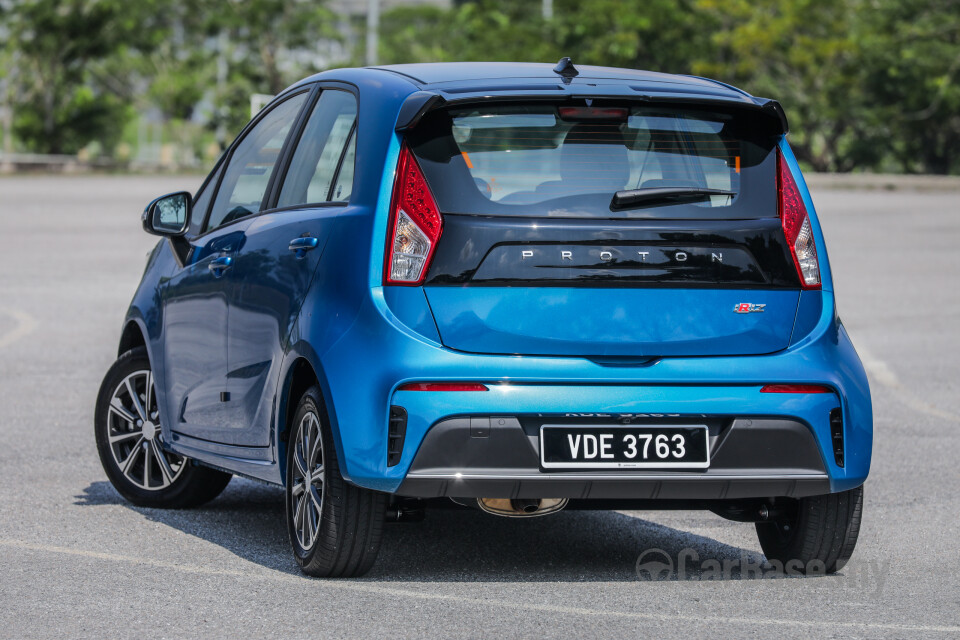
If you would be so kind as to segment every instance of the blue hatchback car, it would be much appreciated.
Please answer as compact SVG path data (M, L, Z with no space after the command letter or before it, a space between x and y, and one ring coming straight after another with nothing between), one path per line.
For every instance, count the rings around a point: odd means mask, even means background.
M196 194L176 193L157 199L143 213L144 230L164 237L152 252L122 329L118 359L105 377L96 405L96 440L104 469L119 493L140 506L186 507L212 500L236 474L286 487L286 518L295 559L307 575L360 576L374 564L385 520L415 519L429 507L462 505L507 517L533 517L570 509L704 509L754 526L767 559L799 572L836 571L850 558L857 540L872 443L871 403L866 376L837 312L824 238L798 164L786 140L787 121L780 104L704 78L585 66L483 63L404 65L330 71L305 79L278 95L240 134Z

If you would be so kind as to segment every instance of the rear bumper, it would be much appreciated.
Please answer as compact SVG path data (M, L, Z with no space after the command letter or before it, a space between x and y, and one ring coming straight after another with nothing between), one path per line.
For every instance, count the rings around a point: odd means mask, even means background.
M589 417L535 414L522 416L472 416L446 419L430 427L397 494L423 498L444 497L624 499L730 499L775 496L797 497L829 493L830 483L815 436L809 425L789 419L674 416L656 417L618 415ZM645 470L541 471L539 425L544 423L593 424L674 424L693 421L707 425L709 432L710 468L680 471ZM824 401L822 410L838 402Z
M869 390L863 369L844 329L833 316L832 293L824 291L823 312L787 350L764 356L665 358L645 366L607 366L582 358L479 355L452 351L429 339L429 315L421 290L405 289L406 301L386 303L381 289L375 289L349 329L317 360L343 472L351 483L376 490L413 496L702 498L806 495L840 491L861 485L869 472L872 443L872 417ZM526 452L525 461L497 462L501 454L468 441L444 444L437 456L431 442L449 420L476 417L520 418L539 414L669 414L680 419L713 418L736 434L749 435L747 423L777 425L781 433L804 434L805 449L819 454L819 463L771 454L762 438L734 448L737 439L713 442L713 462L707 471L541 472L537 460L535 441L522 431L516 449ZM408 416L404 444L398 464L387 465L389 406L403 406ZM488 392L444 392L396 391L407 381L481 381L490 385ZM836 391L832 394L785 394L759 393L765 383L825 384ZM839 408L843 417L844 465L839 467L833 456L829 411ZM738 451L736 463L719 465L726 446ZM392 311L402 304L410 307L403 322Z

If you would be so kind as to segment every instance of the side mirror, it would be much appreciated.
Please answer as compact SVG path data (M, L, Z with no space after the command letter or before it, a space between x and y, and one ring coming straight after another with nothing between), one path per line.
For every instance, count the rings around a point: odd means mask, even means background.
M177 192L154 199L145 209L142 216L142 222L144 230L151 234L163 236L179 236L185 234L189 222L192 203L192 195L187 192Z

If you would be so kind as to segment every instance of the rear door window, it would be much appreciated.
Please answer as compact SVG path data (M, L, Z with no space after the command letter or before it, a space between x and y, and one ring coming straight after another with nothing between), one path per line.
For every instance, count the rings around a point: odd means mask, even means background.
M751 114L696 108L617 105L572 106L540 103L452 109L433 113L408 138L443 212L489 215L604 217L735 218L776 217L774 134ZM657 188L723 190L731 195L713 195L696 202L636 207L625 211L611 211L611 200L618 191Z

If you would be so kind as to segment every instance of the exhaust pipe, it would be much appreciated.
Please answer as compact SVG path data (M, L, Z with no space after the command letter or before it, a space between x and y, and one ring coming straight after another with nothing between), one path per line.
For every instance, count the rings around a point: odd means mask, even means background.
M541 509L542 499L530 499L513 499L510 501L511 507L514 511L521 512L525 514L533 514Z
M555 513L563 509L568 504L568 499L549 498L539 499L523 498L513 499L491 498L477 498L477 506L485 512L504 517L534 517Z

